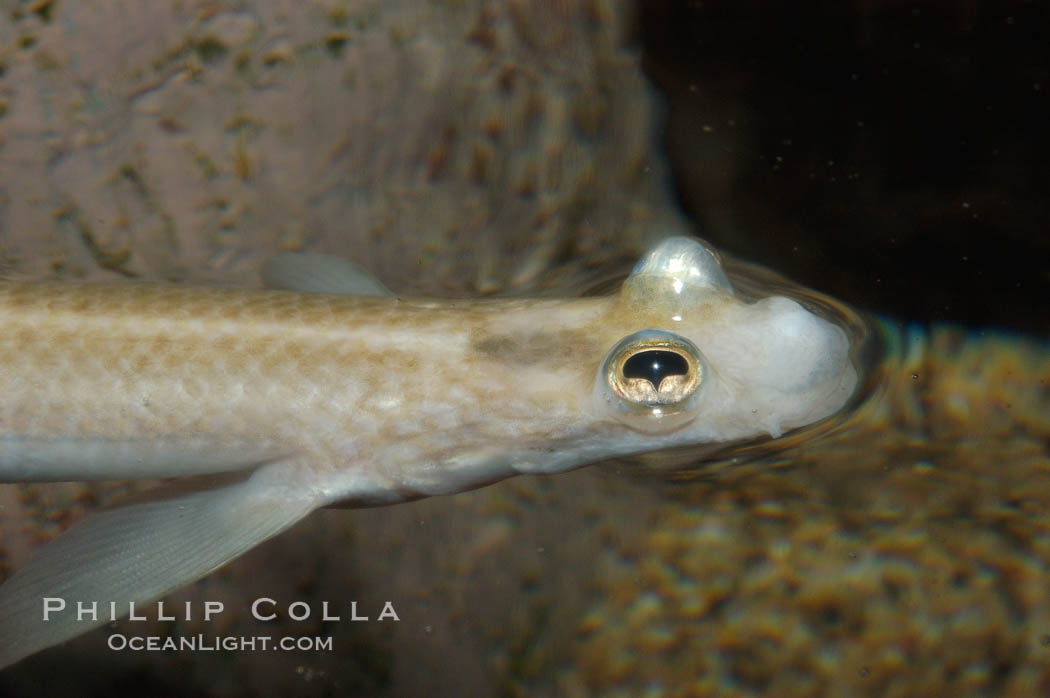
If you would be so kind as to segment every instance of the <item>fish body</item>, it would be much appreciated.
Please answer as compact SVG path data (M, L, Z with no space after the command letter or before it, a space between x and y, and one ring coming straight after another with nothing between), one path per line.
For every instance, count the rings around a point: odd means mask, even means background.
M327 265L323 275L302 274L305 257L264 271L271 285L309 290L248 290L144 284L1 283L0 288L0 482L186 477L229 474L226 478L91 515L47 546L0 587L0 667L87 630L92 623L40 618L43 597L119 603L149 601L206 574L322 506L387 504L481 486L520 473L556 473L608 458L674 447L771 436L821 420L843 407L858 383L845 332L791 300L777 296L748 304L737 299L713 252L695 240L671 237L645 256L616 296L597 298L445 301L397 298L355 268Z
M450 481L456 458L489 450L490 444L528 444L572 434L594 378L585 382L577 365L601 350L591 328L608 315L608 299L549 301L436 301L161 285L0 284L0 382L0 469L8 481L175 477L232 471L277 461L301 463L301 478L325 503L344 497L394 501L459 490L471 483ZM544 331L554 317L567 325Z

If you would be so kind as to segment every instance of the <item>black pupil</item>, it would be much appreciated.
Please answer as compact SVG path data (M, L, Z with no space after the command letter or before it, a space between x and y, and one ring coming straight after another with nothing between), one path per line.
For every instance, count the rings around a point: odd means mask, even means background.
M625 378L640 378L648 380L657 391L660 384L665 377L675 375L684 375L688 373L688 364L685 358L674 352L654 349L639 352L625 361L623 368L623 374Z

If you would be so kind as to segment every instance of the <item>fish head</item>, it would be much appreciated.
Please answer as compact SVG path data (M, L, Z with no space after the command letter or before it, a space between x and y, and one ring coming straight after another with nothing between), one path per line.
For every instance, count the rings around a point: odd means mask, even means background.
M705 243L692 238L668 237L643 256L624 283L602 329L608 348L595 377L592 399L595 415L639 434L641 443L658 438L671 445L724 442L768 435L775 438L790 430L825 419L844 407L858 385L858 374L851 357L850 338L844 329L790 297L774 295L749 302L736 294L719 255Z

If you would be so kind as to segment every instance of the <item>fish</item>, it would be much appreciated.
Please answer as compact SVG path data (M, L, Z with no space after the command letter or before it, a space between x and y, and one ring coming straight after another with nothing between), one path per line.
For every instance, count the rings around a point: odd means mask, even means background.
M521 474L553 474L622 456L706 444L717 445L782 434L828 419L846 405L860 382L846 331L819 313L784 295L751 300L737 296L717 250L697 238L668 236L643 255L617 292L603 297L440 299L399 297L349 261L313 254L282 254L263 267L264 290L135 283L0 282L0 483L178 478L140 499L90 514L44 546L0 585L0 668L108 621L77 620L72 612L43 620L44 599L71 599L105 609L147 603L195 581L324 507L380 506L469 490Z

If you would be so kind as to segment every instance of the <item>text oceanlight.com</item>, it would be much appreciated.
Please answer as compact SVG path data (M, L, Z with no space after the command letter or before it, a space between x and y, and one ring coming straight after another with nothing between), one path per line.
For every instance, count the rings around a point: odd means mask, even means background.
M108 648L115 651L264 651L333 651L333 638L329 636L283 636L276 639L270 636L206 636L202 634L184 637L130 636L116 633L110 635L107 641Z

